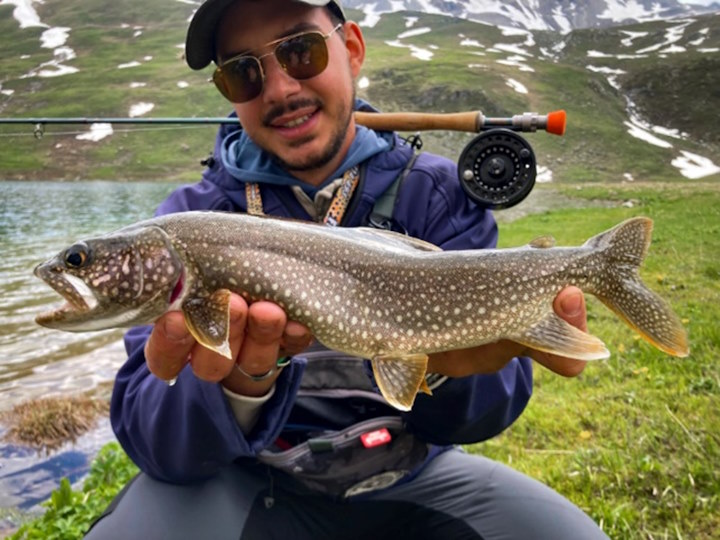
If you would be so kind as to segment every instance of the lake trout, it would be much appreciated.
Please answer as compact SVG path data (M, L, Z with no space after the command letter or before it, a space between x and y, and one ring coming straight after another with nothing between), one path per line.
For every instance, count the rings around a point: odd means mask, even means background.
M476 346L506 338L541 351L582 360L606 359L610 354L601 340L566 323L555 314L551 305L558 291L571 284L599 298L650 343L670 355L685 356L689 353L685 329L667 303L642 283L637 272L650 244L652 221L644 217L630 219L576 247L554 247L547 237L515 249L443 251L431 244L410 237L369 228L337 228L290 220L215 212L186 212L149 219L104 236L78 242L36 268L35 273L68 301L64 306L35 318L43 326L69 331L88 331L150 323L169 310L181 310L190 332L200 344L231 359L229 340L229 303L231 291L250 301L269 300L284 308L289 318L307 326L318 341L329 348L370 360L378 387L388 402L400 410L410 410L418 391L428 391L425 379L428 353Z

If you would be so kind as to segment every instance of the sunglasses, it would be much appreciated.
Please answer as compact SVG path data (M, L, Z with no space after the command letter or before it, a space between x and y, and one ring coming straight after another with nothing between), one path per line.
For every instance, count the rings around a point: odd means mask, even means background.
M291 35L268 43L264 48L273 47L272 51L260 56L242 54L231 58L221 63L214 72L212 79L217 88L225 98L234 103L242 103L252 100L262 92L265 76L261 61L262 59L273 55L286 73L296 79L301 80L315 77L324 71L328 63L328 51L326 41L332 34L343 26L339 24L325 35L319 31L309 31Z

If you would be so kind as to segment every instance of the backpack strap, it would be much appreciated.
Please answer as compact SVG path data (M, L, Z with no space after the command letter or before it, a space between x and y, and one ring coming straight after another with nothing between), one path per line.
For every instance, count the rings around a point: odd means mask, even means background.
M368 219L368 225L371 227L386 230L393 230L400 226L401 232L406 233L403 227L396 223L393 219L393 213L396 200L402 185L410 172L421 152L415 152L412 156L402 171L388 188L377 200Z

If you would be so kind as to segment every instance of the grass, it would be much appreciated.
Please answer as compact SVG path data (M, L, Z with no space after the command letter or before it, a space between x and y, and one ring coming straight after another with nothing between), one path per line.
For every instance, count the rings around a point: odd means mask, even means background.
M6 441L31 447L38 450L51 451L58 448L68 441L74 441L81 435L94 427L100 414L107 414L109 410L108 401L84 396L71 396L67 397L52 397L33 400L21 403L3 415L3 422L9 426L5 436Z
M553 487L589 513L613 539L720 538L720 408L720 368L717 363L720 304L720 189L717 185L668 184L651 186L596 186L565 190L575 196L615 201L617 208L561 210L529 217L501 227L503 246L523 244L541 234L555 234L559 245L573 245L628 217L645 214L655 220L654 241L641 274L645 282L669 301L686 324L690 334L691 356L680 360L665 355L640 340L598 301L589 301L589 330L607 343L613 356L607 361L590 364L578 379L562 379L542 369L536 370L534 398L521 418L500 437L468 448L505 463Z
M43 504L46 510L42 516L24 524L9 538L13 540L70 540L82 538L90 526L102 513L115 495L138 471L137 467L131 462L117 443L110 443L102 448L92 463L90 471L81 489L73 489L67 478L63 478L59 486Z

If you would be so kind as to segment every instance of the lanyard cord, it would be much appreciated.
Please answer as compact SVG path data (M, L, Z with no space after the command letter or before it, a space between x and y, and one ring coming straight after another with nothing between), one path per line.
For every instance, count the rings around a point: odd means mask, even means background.
M341 222L349 205L351 199L358 185L360 176L358 166L354 166L344 173L340 186L335 192L325 216L322 220L323 224L330 226L338 226ZM259 184L255 183L246 183L247 212L252 215L264 215L262 200Z

